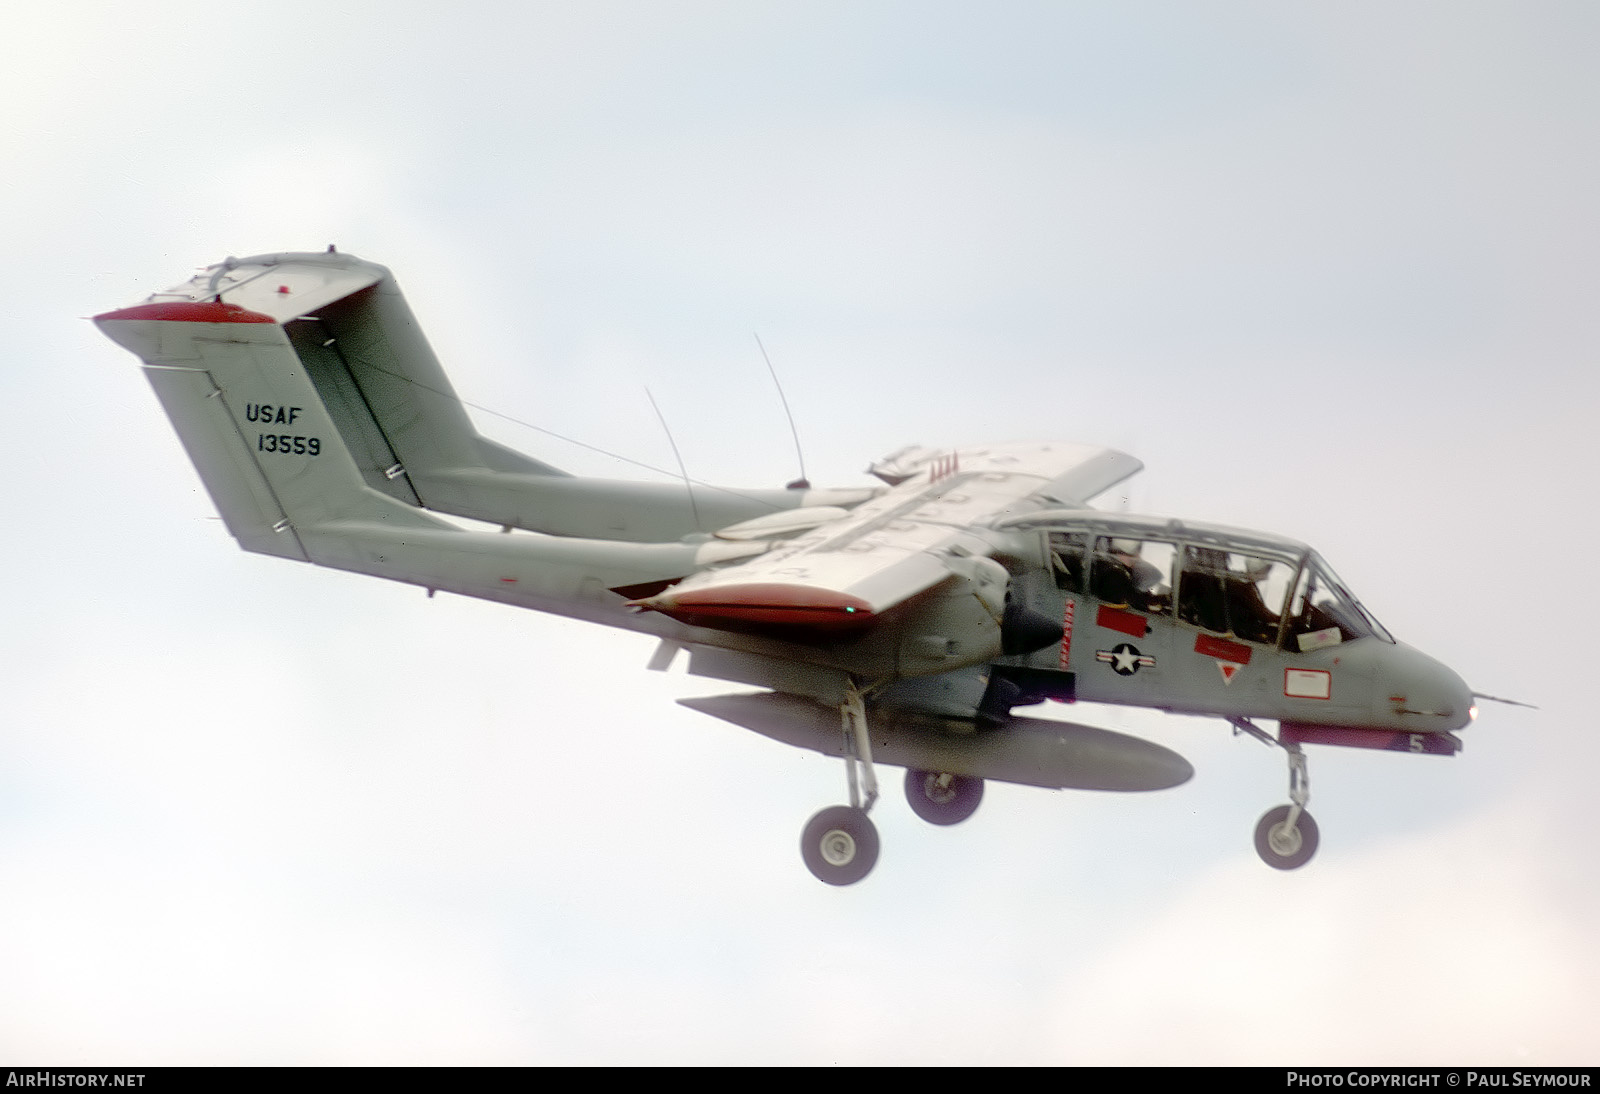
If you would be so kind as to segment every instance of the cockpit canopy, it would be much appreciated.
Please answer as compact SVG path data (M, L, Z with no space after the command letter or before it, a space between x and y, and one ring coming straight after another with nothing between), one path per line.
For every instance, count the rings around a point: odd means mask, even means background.
M1005 522L1006 529L1040 531L1055 584L1062 591L1154 616L1163 616L1220 635L1297 652L1310 651L1366 637L1395 641L1318 554L1303 544L1261 533L1145 517L1061 511L1031 514Z

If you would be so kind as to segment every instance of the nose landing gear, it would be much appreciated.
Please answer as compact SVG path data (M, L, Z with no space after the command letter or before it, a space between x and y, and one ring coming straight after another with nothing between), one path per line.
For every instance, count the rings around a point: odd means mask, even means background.
M1291 825L1290 815L1297 807L1285 805L1270 810L1259 820L1255 833L1255 845L1260 858L1269 865L1281 870L1297 869L1313 857L1319 842L1319 831L1312 816L1302 810Z
M1288 758L1290 804L1269 810L1259 821L1255 833L1255 846L1259 856L1268 865L1280 870L1293 870L1305 865L1314 855L1321 839L1314 819L1304 808L1309 800L1309 777L1306 757L1298 741L1284 742L1267 734L1245 718L1229 718L1236 730L1247 733L1264 743L1284 749Z

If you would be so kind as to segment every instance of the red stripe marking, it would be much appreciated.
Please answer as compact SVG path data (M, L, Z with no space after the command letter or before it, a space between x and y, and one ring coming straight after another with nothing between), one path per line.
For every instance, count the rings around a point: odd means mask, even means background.
M1280 738L1297 742L1339 745L1384 750L1394 749L1399 740L1410 735L1394 731L1339 727L1316 726L1283 722L1280 726Z
M1356 726L1311 726L1301 721L1284 721L1278 724L1278 739L1309 744L1345 745L1351 749L1380 749L1386 752L1412 752L1433 757L1451 757L1461 751L1461 738L1447 733L1406 733L1405 729L1363 729Z
M128 320L152 320L186 322L227 323L277 323L271 316L248 310L238 305L213 300L204 302L184 301L170 301L145 304L112 311L95 316L95 321Z
M1208 635L1197 635L1193 649L1197 653L1222 660L1245 664L1250 663L1252 651L1248 646Z
M750 584L729 587L668 593L638 604L692 625L760 624L830 631L862 630L876 621L870 603L859 598L831 590L784 584Z
M1280 724L1280 739L1285 741L1442 755L1452 755L1459 751L1460 741L1448 734L1433 734L1339 726L1312 725L1285 721Z
M1138 638L1144 637L1148 630L1147 619L1143 616L1135 613L1109 607L1101 606L1098 610L1096 621L1099 626Z

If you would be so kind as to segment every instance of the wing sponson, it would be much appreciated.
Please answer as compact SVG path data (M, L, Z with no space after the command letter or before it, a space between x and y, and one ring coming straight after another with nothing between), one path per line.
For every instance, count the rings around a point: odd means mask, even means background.
M999 781L1052 788L1134 792L1163 790L1182 784L1193 776L1193 767L1181 755L1154 742L1086 725L1029 717L1012 717L998 730L947 735L880 705L871 708L873 755L880 764L967 775ZM679 699L679 704L793 746L831 756L842 756L844 744L836 708L792 695L769 693Z

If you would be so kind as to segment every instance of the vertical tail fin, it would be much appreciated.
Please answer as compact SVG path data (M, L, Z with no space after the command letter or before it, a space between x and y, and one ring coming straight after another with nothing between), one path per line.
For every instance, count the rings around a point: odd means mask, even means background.
M283 326L273 316L215 299L207 302L174 300L153 302L96 316L99 329L145 361L145 371L232 535L248 550L309 560L298 531L345 521L373 522L399 528L448 528L394 492L370 486Z

